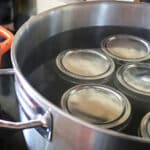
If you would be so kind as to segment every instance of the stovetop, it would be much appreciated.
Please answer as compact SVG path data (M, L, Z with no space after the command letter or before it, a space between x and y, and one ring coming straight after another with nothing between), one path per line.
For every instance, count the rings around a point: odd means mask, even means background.
M23 137L22 132L19 132L15 134L6 138L7 139L0 139L0 150L27 150L27 146L26 145Z
M15 92L14 83L14 79L13 75L3 75L1 76L0 77L0 119L10 120L13 121L19 121L19 114L18 109L17 100ZM0 150L28 150L24 139L22 131L13 131L5 130L0 128ZM10 54L9 52L4 55L2 63L3 64L3 68L9 68L11 67L10 58Z

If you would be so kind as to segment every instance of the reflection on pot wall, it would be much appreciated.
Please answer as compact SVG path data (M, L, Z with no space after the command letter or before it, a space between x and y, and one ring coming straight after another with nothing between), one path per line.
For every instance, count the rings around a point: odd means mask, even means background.
M97 1L95 0L13 0L14 2L14 11L15 15L13 16L15 16L14 21L15 19L15 26L17 30L29 17L30 17L34 15L36 15L44 11L55 7L60 6L71 3L80 2L93 1ZM134 2L137 0L106 0L109 1L127 1ZM106 1L104 0L96 0L99 1Z

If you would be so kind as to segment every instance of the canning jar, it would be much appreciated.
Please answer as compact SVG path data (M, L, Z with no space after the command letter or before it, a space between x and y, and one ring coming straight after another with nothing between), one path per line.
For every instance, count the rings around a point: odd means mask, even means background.
M141 137L145 138L150 139L150 112L146 114L143 118L140 125L139 133Z
M69 114L99 127L113 129L120 131L121 129L121 131L128 125L128 121L130 117L131 111L131 107L129 102L127 98L120 92L108 86L93 84L83 84L81 85L77 85L71 88L64 93L61 99L61 106L63 110Z
M59 71L59 73L58 74L67 81L71 83L79 84L84 83L104 83L108 82L112 75L115 69L115 65L113 60L108 56L103 53L98 49L70 49L68 50L67 50L60 52L56 59L56 65Z
M106 37L103 41L102 39L101 45L101 49L108 55L114 59L117 64L123 64L129 62L142 62L148 60L149 60L150 56L150 47L149 42L139 37L131 35L123 34L116 34L118 35L113 35Z

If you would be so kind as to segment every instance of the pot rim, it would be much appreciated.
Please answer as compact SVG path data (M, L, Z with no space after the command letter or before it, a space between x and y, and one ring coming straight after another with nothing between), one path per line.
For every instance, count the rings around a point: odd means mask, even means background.
M73 121L73 122L77 122L95 131L112 136L113 136L124 139L125 140L137 141L141 143L149 143L150 145L150 140L148 139L143 139L140 137L138 137L121 133L111 130L97 127L91 124L72 116L68 114L53 104L47 99L38 92L37 91L26 79L23 75L19 66L16 59L16 47L19 40L25 30L27 30L29 25L36 22L41 17L49 14L50 11L54 11L59 10L62 8L64 8L76 6L92 4L107 4L114 5L118 4L127 5L134 5L139 6L143 5L145 7L150 7L150 4L144 3L139 3L133 4L130 2L123 2L115 1L117 2L107 1L91 1L87 2L81 2L70 4L66 4L65 6L61 6L51 9L48 10L38 15L38 17L33 17L26 22L17 32L14 39L11 49L11 60L14 70L16 79L17 77L24 88L24 89L28 89L26 92L30 95L32 92L32 98L33 96L38 99L37 103L43 108L48 107L46 108L52 109L56 111L60 114Z

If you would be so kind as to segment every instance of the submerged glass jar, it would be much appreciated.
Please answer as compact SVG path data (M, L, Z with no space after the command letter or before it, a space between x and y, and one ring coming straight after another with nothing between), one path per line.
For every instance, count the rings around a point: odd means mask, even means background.
M130 104L128 100L123 94L116 90L108 86L101 85L85 84L81 84L83 85L78 85L71 88L63 94L62 98L61 99L61 106L64 111L71 115L90 123L99 127L105 128L114 129L119 131L124 129L128 124L128 121L130 117L131 112L131 108Z
M139 37L131 35L122 34L118 34L116 35L112 35L108 37L105 38L101 43L101 49L108 55L114 59L117 64L121 64L129 62L141 62L146 61L150 59L150 46L149 42Z
M63 51L57 56L56 61L56 65L59 71L60 76L64 78L66 80L72 83L78 84L85 83L106 83L111 77L115 69L115 65L113 60L108 56L103 53L98 49L71 49Z
M113 80L114 84L115 87L124 94L126 95L130 102L132 107L132 114L133 118L130 122L129 129L131 130L128 132L134 135L137 135L137 130L138 130L141 119L145 113L149 112L150 110L150 64L146 63L134 63L132 64L126 64L122 66L117 70Z
M150 64L146 63L135 63L131 64L126 64L122 66L117 70L114 81L114 85L123 93L130 97L131 99L131 103L132 103L134 108L138 111L142 113L149 112L150 110L150 106L149 108L150 103L150 99L149 101L150 95Z
M139 131L139 135L144 138L150 139L150 112L146 114L143 118L141 122Z

